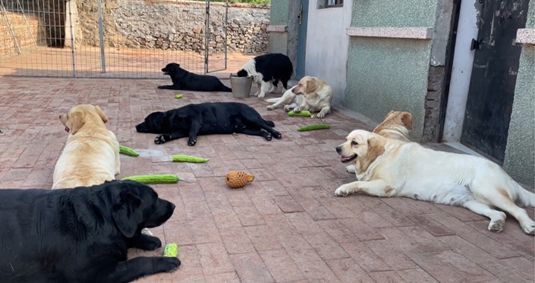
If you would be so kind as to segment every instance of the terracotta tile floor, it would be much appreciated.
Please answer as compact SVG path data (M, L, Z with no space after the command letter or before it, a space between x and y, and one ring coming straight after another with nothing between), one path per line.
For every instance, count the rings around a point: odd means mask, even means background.
M152 231L165 242L179 242L182 265L176 272L144 278L140 282L364 282L534 282L534 238L523 234L516 222L509 217L503 233L491 233L486 230L487 220L463 209L404 199L382 199L364 196L335 198L333 192L338 185L355 179L346 173L334 150L349 130L367 125L336 112L325 120L333 126L331 130L303 133L295 131L299 126L312 121L302 118L289 118L282 112L265 110L266 103L255 98L241 100L253 106L267 118L275 121L284 139L267 142L261 138L241 135L202 136L195 147L187 147L185 138L162 145L153 144L154 134L137 134L133 127L152 111L169 109L193 102L212 101L235 101L229 94L183 92L184 99L174 100L175 91L156 90L156 86L168 81L137 80L43 79L0 77L0 188L50 188L54 165L67 137L57 117L76 103L91 103L100 105L110 117L109 128L116 133L121 143L138 149L144 156L136 158L122 156L122 175L174 172L184 180L177 185L154 185L161 196L174 202L177 207L173 216L166 224ZM223 176L230 169L244 169L256 175L256 180L243 190L231 190L225 186ZM182 164L167 162L166 157L174 153L192 154L210 158L207 164ZM132 256L151 253L132 250Z

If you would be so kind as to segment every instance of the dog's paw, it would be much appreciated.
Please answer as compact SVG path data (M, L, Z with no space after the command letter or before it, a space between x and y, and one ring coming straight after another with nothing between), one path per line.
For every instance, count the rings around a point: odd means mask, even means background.
M143 245L142 247L138 247L144 250L151 251L155 250L161 247L162 245L161 241L156 237L144 235Z
M534 221L530 221L526 223L522 223L521 226L523 230L526 234L533 235L535 235L535 223Z
M314 114L310 116L313 118L323 119L326 115L325 114L320 112L321 113Z
M146 228L143 228L141 231L142 234L150 236L153 236L153 234L150 229Z
M285 105L284 108L285 111L288 112L292 110L292 106L290 105Z
M276 108L272 105L270 105L266 107L268 111L269 109L270 111L275 109Z
M265 93L261 92L263 93L259 93L258 96L260 98L261 98L265 97Z
M494 220L489 223L488 230L494 232L501 232L503 229L505 223L505 219L496 219L498 220Z
M265 134L264 132L264 137L266 141L271 141L273 137L271 133L266 132Z
M154 140L154 143L157 144L161 144L166 143L169 139L170 141L170 137L167 135L159 135L161 136L157 136Z
M346 172L352 174L356 173L356 169L355 165L349 165L347 166L346 167Z
M160 257L162 258L158 258L158 262L155 264L154 269L159 272L170 272L175 270L181 265L181 261L178 258L174 257Z
M189 138L191 139L188 139L188 146L195 146L197 142L197 139L193 138Z
M276 131L274 131L273 136L273 137L277 139L281 139L282 137L281 133Z
M339 187L335 190L335 195L338 197L345 197L349 195L350 193L348 189L343 185Z

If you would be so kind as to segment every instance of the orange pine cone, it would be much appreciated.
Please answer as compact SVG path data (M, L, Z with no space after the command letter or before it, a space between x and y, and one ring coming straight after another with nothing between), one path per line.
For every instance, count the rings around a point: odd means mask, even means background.
M226 176L226 184L231 188L239 188L243 187L254 180L254 175L248 173L243 171L229 171Z

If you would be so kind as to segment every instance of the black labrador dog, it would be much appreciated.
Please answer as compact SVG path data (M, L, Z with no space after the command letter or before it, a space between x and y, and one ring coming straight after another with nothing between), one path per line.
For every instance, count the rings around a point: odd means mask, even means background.
M165 67L161 69L164 75L169 75L173 83L172 85L168 85L158 86L159 89L189 90L192 91L215 91L232 92L231 88L224 85L217 77L208 75L200 75L192 73L186 70L181 68L179 64L175 63L168 63Z
M142 234L141 229L159 226L172 216L175 207L172 203L159 198L156 192L148 186L133 181L113 181L100 185L70 189L46 190L33 189L25 190L7 189L0 192L0 282L111 282L115 283L128 282L147 275L172 271L179 267L180 261L173 257L137 257L127 261L127 249L133 247L145 250L154 250L162 246L158 238Z
M272 128L276 125L271 121L264 120L256 110L246 104L230 102L221 102L217 103L212 103L190 104L177 109L170 110L166 112L155 112L148 115L143 122L136 126L137 131L143 133L149 133L162 134L155 138L154 143L159 144L184 137L188 137L188 145L193 146L196 144L198 135L243 133L249 135L261 136L270 141L274 136L277 140L281 138L281 134Z

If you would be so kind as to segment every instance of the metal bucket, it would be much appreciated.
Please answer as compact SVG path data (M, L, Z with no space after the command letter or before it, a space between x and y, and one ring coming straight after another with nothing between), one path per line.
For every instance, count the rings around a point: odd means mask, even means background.
M252 85L252 77L239 77L232 74L231 73L230 80L233 97L238 98L245 98L250 96L250 93Z

